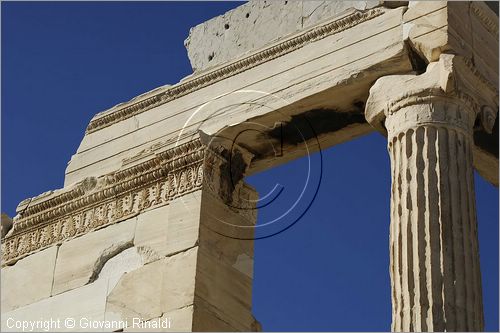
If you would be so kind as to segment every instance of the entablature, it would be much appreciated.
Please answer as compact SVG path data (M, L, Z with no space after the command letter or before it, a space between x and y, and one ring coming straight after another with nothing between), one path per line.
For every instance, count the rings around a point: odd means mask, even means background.
M95 116L90 123L80 146L68 165L64 189L48 192L20 203L13 228L3 243L3 264L9 264L44 247L87 233L138 213L153 205L161 205L178 196L202 188L203 143L199 139L200 133L212 137L220 135L235 138L242 132L246 133L244 149L249 155L244 174L250 174L305 155L302 143L308 145L308 153L369 133L373 128L364 121L364 111L369 89L378 78L395 74L422 75L427 65L445 54L454 54L473 85L467 88L478 106L475 134L474 163L479 172L492 183L498 184L498 23L492 19L490 10L482 4L464 4L416 2L407 7L353 10L309 28L233 61L193 75L175 85L161 87ZM304 118L313 129L302 142L292 135L290 128L300 128ZM282 155L277 159L268 142L282 146ZM464 34L473 35L461 43L458 37ZM460 13L466 13L466 23L459 21ZM263 129L256 131L255 123ZM284 129L285 137L278 135Z

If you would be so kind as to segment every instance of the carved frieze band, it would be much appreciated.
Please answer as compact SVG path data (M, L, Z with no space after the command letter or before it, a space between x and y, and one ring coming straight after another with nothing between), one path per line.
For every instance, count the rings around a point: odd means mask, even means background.
M482 6L486 6L486 5L473 2L471 2L471 6L472 12L479 20L486 30L492 34L498 39L499 34L498 27L498 18L494 20L494 15L496 15L491 12L487 14Z
M334 21L321 25L249 56L220 68L215 69L207 73L200 76L196 76L180 84L173 86L167 90L135 103L123 106L122 108L99 117L92 120L88 126L86 132L91 133L148 110L152 108L163 104L197 90L232 76L243 72L256 66L284 55L302 47L308 43L316 41L345 30L383 14L383 10L378 8L366 11L356 11L351 14Z
M205 160L213 154L197 139L171 149L155 154L153 158L129 168L97 178L89 178L80 183L73 189L41 203L25 209L16 218L13 228L2 244L2 265L10 264L33 252L131 217L150 207L162 205L175 198L202 188L204 180L203 176Z

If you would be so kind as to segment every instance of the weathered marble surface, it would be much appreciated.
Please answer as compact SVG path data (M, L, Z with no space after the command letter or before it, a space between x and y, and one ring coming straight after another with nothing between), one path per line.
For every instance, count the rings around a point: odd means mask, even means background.
M44 299L37 301L33 300L29 304L10 311L5 309L2 303L2 331L11 331L7 325L7 319L29 321L74 318L76 325L73 329L62 325L52 331L112 331L101 327L88 327L88 323L94 321L102 323L128 323L126 331L143 331L135 328L130 318L140 318L144 321L153 320L161 317L168 318L171 322L170 331L191 331L194 284L194 276L197 248L192 249L155 262L143 265L142 257L137 253L137 248L130 248L120 253L105 263L97 279L91 283L51 297L46 294ZM8 294L9 299L14 299L22 293ZM75 261L85 256L83 252L80 256L74 256ZM38 258L34 255L28 258ZM24 259L17 264L23 264ZM33 290L27 290L33 295ZM13 284L11 280L9 285Z
M120 107L96 115L90 124L77 152L72 158L66 170L65 186L81 181L87 177L103 175L126 166L124 160L141 152L146 152L156 143L172 147L201 131L210 135L238 124L233 130L241 132L248 120L258 119L258 123L272 129L277 121L288 123L295 117L313 109L325 109L325 119L316 119L310 115L314 126L321 126L330 116L340 118L338 127L326 128L317 133L323 147L342 142L366 133L372 129L363 122L362 103L366 99L369 86L376 78L393 73L408 72L412 70L403 39L402 19L403 8L388 9L380 7L365 11L352 10L324 22L325 30L311 28L278 42L271 43L267 51L255 51L244 61L233 61L209 72L196 74L177 84L148 98L127 102ZM269 141L277 141L268 135L254 135L244 139L261 157L251 164L250 173L269 167L270 154ZM284 155L278 160L281 164L304 154L295 145L284 141ZM315 139L307 140L311 150L318 150L318 144ZM226 112L222 112L228 105L232 108Z
M276 28L277 35L305 29L275 41L271 33L262 48L252 35L240 46L252 51L237 60L238 48L217 55L224 64L197 72L176 85L160 87L94 116L79 147L66 169L65 187L20 202L13 228L2 241L2 331L8 317L27 319L50 316L126 320L138 315L148 322L173 317L172 330L260 330L260 325L251 314L251 293L253 273L253 242L237 239L253 237L252 225L256 222L256 211L251 209L257 193L241 181L245 176L378 129L389 137L393 176L391 233L394 316L393 329L482 329L480 298L469 299L471 294L479 293L473 188L470 178L473 166L491 182L498 185L498 151L492 148L498 140L498 22L487 7L479 3L414 2L378 5L374 2L288 2L289 20L269 21L269 10L283 4L247 4L213 23L232 20L228 29L239 34L219 43L244 40L243 29L236 26L247 8L261 21ZM427 239L406 239L410 218L416 226L431 222L444 228L455 227L451 235L469 240L470 247L451 246L450 239L442 239L447 251L436 251L439 230L429 229ZM306 116L314 130L304 130L304 143L293 136L277 137L276 124L284 125L286 134L301 121ZM459 136L448 128L453 109L474 110L459 119L468 123ZM422 286L431 283L432 295L420 287L418 295L430 296L434 318L411 292L411 284ZM443 322L440 312L447 302L459 304L452 312L455 326ZM256 122L266 131L251 131L229 152L227 143L252 126ZM449 270L455 259L464 257L470 274ZM467 148L459 157L460 167L450 163L456 144ZM202 43L198 27L191 32L189 50ZM430 273L424 277L410 274L420 264ZM427 148L424 168L415 158ZM272 147L282 143L282 156L278 158ZM460 193L461 210L458 214L455 193ZM443 282L444 294L437 291L435 281ZM439 167L439 173L430 172L429 163ZM423 192L436 199L431 202L422 199ZM440 179L460 175L458 182ZM423 249L432 253L431 257L419 255ZM401 179L409 174L413 178L404 184ZM452 146L442 147L444 136ZM250 202L249 206L234 208L242 202ZM455 273L455 287L448 276ZM413 299L415 308L407 308ZM405 245L399 243L401 232Z
M108 286L108 279L101 279L91 284L48 298L30 304L12 311L2 313L1 324L2 331L22 331L22 330L10 328L9 320L31 322L42 320L58 319L63 320L67 318L73 318L77 321L83 320L96 321L103 321L106 302L106 294ZM77 325L73 329L61 327L52 331L103 331L100 329L91 329Z
M53 274L59 247L56 245L34 254L19 262L19 264L12 267L4 267L1 271L1 307L2 313L10 311L16 308L30 304L51 296L53 285Z
M125 249L133 246L133 242L136 225L136 218L131 219L91 233L62 244L59 249L54 275L52 296L84 285L96 278L104 263L110 258L121 252Z
M251 1L221 15L200 24L190 29L189 35L185 42L192 68L196 73L235 59L243 55L296 32L309 27L321 21L340 14L350 8L365 10L381 5L379 1L283 1Z
M247 214L239 214L226 206L218 195L211 192L211 186L204 189L190 193L158 208L147 210L135 217L70 240L19 260L13 265L2 268L2 283L8 284L8 292L2 293L2 329L7 329L7 320L28 320L73 318L78 322L124 323L125 331L140 331L149 329L134 326L134 319L146 322L171 320L171 327L160 331L191 331L195 326L205 330L233 329L248 330L259 326L251 314L251 294L253 263L253 241L242 242L214 232L209 228L216 226L220 219L239 225L251 225ZM77 326L76 331L109 331L103 327ZM54 331L73 331L66 327L59 327Z
M132 325L132 318L139 317L145 321L160 317L164 313L192 305L193 301L195 284L195 273L197 254L197 247L176 255L153 262L127 274L122 277L108 295L105 315L107 320L128 320Z
M379 79L371 89L367 105L367 118L378 129L383 121L388 137L388 148L391 159L392 182L390 243L393 316L392 331L482 331L484 327L481 280L474 186L472 146L473 142L473 127L477 114L481 109L478 104L485 89L480 79L460 57L449 54L441 54L438 61L429 63L424 74L390 76Z

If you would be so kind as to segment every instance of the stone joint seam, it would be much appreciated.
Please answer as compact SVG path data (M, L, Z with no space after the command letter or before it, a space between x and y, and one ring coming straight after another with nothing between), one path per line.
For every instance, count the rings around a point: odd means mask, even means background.
M345 30L383 14L383 10L376 8L365 12L357 11L347 16L311 29L298 36L296 36L249 56L220 68L215 69L203 75L196 77L172 87L165 91L141 101L127 106L92 120L86 130L87 134L92 133L146 111L157 106L164 104L187 94L248 70L256 66L284 55L302 47L308 43L316 41Z

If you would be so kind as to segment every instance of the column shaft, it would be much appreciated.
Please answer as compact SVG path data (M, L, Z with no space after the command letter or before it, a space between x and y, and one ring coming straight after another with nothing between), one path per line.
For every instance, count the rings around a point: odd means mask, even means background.
M391 159L392 184L390 237L391 277L393 312L392 331L481 331L483 327L482 295L479 262L472 156L472 134L467 125L470 121L458 106L437 103L424 106L409 106L388 117L386 123L389 134L388 147Z

